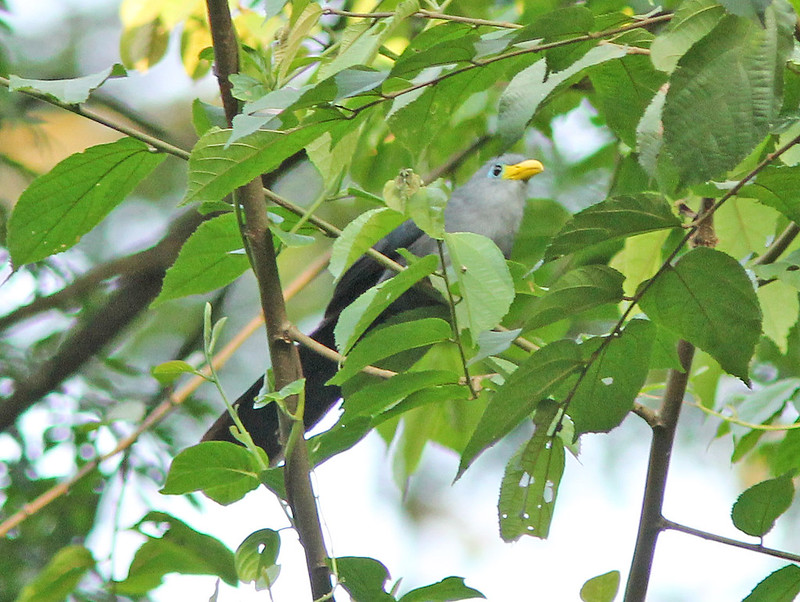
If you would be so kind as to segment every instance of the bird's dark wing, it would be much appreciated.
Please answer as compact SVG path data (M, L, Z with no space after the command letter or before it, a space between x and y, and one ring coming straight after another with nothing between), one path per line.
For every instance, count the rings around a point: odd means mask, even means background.
M325 313L325 319L337 319L342 310L370 288L385 278L386 268L367 255L363 255L342 276L334 290L332 298L327 307ZM397 251L402 248L408 248L420 238L426 236L411 220L403 223L374 245L375 250L396 261L402 258Z

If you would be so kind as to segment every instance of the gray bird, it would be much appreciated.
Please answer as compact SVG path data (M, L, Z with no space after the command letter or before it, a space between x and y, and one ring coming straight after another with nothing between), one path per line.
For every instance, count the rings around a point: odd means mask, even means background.
M538 161L514 154L506 154L488 161L463 185L454 191L445 209L445 229L450 232L471 232L491 238L506 257L510 255L522 218L527 197L526 186L527 180L544 170L543 165ZM363 255L342 276L336 286L321 323L311 337L325 346L334 347L334 330L341 311L372 286L393 275L372 258ZM341 396L340 387L324 385L339 369L336 363L300 345L299 352L306 383L304 423L307 429L317 423L336 403ZM257 380L237 401L239 416L256 444L263 448L272 460L280 456L277 410L274 403L259 409L253 409L253 401L262 389L263 377ZM396 261L403 261L398 249L404 248L419 256L437 252L437 243L408 220L374 245L374 249ZM402 312L434 303L429 296L411 288L396 301L374 322L374 326ZM235 441L230 433L231 419L226 412L214 424L202 439Z

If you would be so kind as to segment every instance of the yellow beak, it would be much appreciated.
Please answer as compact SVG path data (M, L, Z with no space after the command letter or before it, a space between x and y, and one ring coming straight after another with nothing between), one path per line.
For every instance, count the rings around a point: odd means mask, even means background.
M540 161L533 159L529 159L516 164L505 166L502 176L504 179L521 180L527 180L536 175L544 171L544 166Z

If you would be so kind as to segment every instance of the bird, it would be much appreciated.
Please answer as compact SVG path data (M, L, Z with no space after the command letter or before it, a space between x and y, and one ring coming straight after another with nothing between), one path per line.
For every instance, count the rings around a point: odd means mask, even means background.
M445 208L445 230L449 232L470 232L486 236L496 244L506 258L510 256L515 238L520 226L527 198L527 181L541 172L545 169L540 161L515 154L503 154L485 162L466 183L454 190ZM391 277L393 273L365 254L354 262L338 281L319 325L310 337L323 345L335 349L334 328L343 309L373 286ZM305 404L304 421L306 431L320 421L342 396L340 388L325 383L337 373L338 363L300 345L298 350L305 380ZM253 405L263 386L263 375L236 400L238 415L256 445L264 449L272 463L282 455L278 435L278 410L274 402L256 410ZM408 219L373 246L375 250L402 264L404 260L399 250L404 248L418 257L437 252L437 243ZM372 327L405 311L437 303L430 295L413 288L402 295L373 322ZM236 441L231 433L232 419L226 411L203 436L203 441Z

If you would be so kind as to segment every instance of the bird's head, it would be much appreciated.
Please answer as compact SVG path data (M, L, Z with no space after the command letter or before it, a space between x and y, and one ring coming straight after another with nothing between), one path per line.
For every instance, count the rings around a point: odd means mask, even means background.
M485 177L489 179L527 182L532 177L544 171L544 166L540 161L533 159L527 159L520 155L507 154L493 159L486 163L478 173L485 172Z

